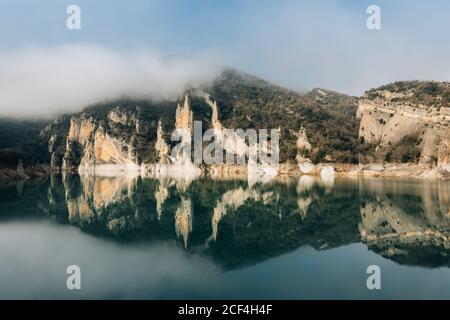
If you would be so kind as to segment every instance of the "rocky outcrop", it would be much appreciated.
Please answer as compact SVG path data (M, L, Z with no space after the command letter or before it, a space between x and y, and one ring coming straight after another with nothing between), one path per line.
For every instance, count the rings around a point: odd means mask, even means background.
M424 101L418 99L428 91L422 87L425 84L415 83L403 84L405 88L399 89L394 85L392 87L370 90L360 102L357 112L357 116L360 120L359 135L363 141L375 146L375 153L372 162L410 162L428 165L432 167L437 166L446 170L449 166L449 148L450 106L442 101L449 90L448 84L434 84L436 92L445 92L440 95L438 93L431 95Z
M139 118L139 108L132 111L116 107L104 115L100 115L87 111L73 115L70 119L67 133L56 130L51 136L48 144L51 155L51 165L53 169L61 169L65 171L77 171L81 174L107 174L121 172L139 172L141 168L139 156L145 150L137 150L144 143L146 132L142 132L142 124ZM58 123L54 126L58 128Z
M169 146L166 142L164 138L164 133L162 127L161 120L159 120L158 123L157 134L157 138L155 146L155 148L158 154L160 164L171 164L169 152L170 150Z
M188 166L192 165L192 159L191 150L193 130L193 114L189 102L189 97L190 96L186 95L183 104L178 104L176 111L175 122L175 130L180 143L177 146L181 147L176 151L172 150L172 155L171 160L173 164L180 165L184 165Z
M450 172L450 127L447 127L447 128L443 134L437 152L438 156L437 157L437 165L443 168L447 171Z
M113 174L128 172L153 176L167 176L178 170L181 174L208 172L224 175L245 171L253 181L266 180L260 176L271 176L279 174L303 174L329 177L346 173L341 163L350 165L347 175L446 177L450 171L450 107L447 100L450 94L447 83L424 83L418 82L390 85L369 91L361 99L355 113L357 97L350 97L322 89L316 89L303 96L294 92L236 72L227 71L212 84L188 90L179 100L167 100L155 102L134 100L102 104L89 107L82 112L51 124L45 135L48 140L49 157L52 168L77 171L84 174ZM273 167L269 157L252 163L248 138L242 134L246 129L277 129L280 139L280 165ZM194 120L202 120L203 131L214 129L213 141L221 144L225 152L221 153L224 165L196 164L192 151L199 140L193 141ZM272 143L259 141L257 147L268 155L272 153ZM241 159L253 166L243 169L234 164ZM383 165L383 170L372 170L365 165ZM233 164L226 163L229 154L233 155ZM210 148L214 157L218 154L214 148ZM406 163L411 170L402 171ZM414 174L414 165L420 174ZM204 152L207 141L203 141ZM243 129L239 134L235 129Z
M214 132L215 137L219 143L221 143L224 151L239 157L243 156L248 155L249 148L246 142L244 137L240 135L234 130L235 128L228 129L223 126L219 118L219 111L217 101L213 101L208 94L204 94L204 98L207 104L211 107L212 113L211 121Z
M297 148L300 150L311 150L312 148L312 147L306 135L306 129L302 127L297 134L298 138L296 144Z
M101 126L95 133L92 140L91 140L83 147L84 153L81 159L78 169L80 173L96 173L116 171L123 171L128 172L132 171L139 172L141 167L137 164L137 161L133 154L133 147L122 140L112 137L106 133L104 129Z
M144 173L149 176L161 178L178 178L183 176L187 179L191 179L200 175L201 171L199 167L194 165L192 158L192 154L193 132L194 128L193 123L193 113L190 106L189 95L185 95L184 102L177 105L175 116L175 123L171 138L176 145L172 149L165 139L165 132L163 131L161 118L158 122L155 147L158 159L157 163L148 164L144 166Z
M61 169L66 170L78 170L81 174L92 173L100 173L103 171L134 171L139 170L139 166L133 153L133 146L119 137L114 137L106 131L104 124L96 122L92 117L87 117L84 113L72 116L70 122L70 126L66 141L65 151L61 163ZM57 154L53 153L52 166L60 162L56 159ZM117 115L116 111L111 119L111 123L115 123ZM56 139L52 139L49 144L49 148L53 148L53 141Z
M306 129L302 127L299 131L294 133L297 137L296 145L297 153L296 160L298 164L300 172L303 174L315 174L316 167L312 160L306 157L304 154L311 150L312 146L308 140L306 133ZM319 91L322 92L324 91Z

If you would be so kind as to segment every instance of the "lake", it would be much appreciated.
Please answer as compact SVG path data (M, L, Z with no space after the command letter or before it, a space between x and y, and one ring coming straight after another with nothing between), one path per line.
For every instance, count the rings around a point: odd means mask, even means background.
M278 178L267 181L250 181L243 179L217 180L211 178L187 179L178 178L152 179L137 177L101 177L70 175L54 175L44 180L0 184L0 299L250 299L389 299L393 298L450 299L450 181L341 178L323 180L307 176ZM81 272L81 290L67 290L66 284L68 265L79 265ZM365 282L369 276L366 271L369 265L378 265L381 271L381 290L369 290Z

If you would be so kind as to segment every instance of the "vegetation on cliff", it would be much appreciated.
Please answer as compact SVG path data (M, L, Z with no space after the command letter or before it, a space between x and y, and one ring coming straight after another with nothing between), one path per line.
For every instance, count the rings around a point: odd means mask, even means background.
M212 82L199 87L186 90L194 120L202 121L203 131L212 127L212 110L202 94L207 93L217 104L219 121L227 129L280 129L280 162L295 162L298 153L316 163L322 162L351 163L376 161L409 162L419 162L422 136L406 137L399 143L383 146L383 156L377 156L375 149L379 146L359 132L360 120L356 117L359 98L323 89L314 89L304 95L232 69L226 69ZM20 159L26 164L49 163L55 167L61 167L64 158L73 167L78 166L85 147L77 141L67 141L72 119L88 119L95 130L102 128L107 135L122 142L121 147L125 154L130 148L137 163L155 163L160 159L155 148L158 123L161 119L163 137L172 148L177 142L171 142L170 136L174 129L177 105L183 102L184 94L177 98L156 101L128 98L100 103L86 107L82 112L71 115L64 115L53 121L40 121L4 119L0 120L0 133L2 137L0 144L0 161L3 166L15 167ZM438 111L443 107L450 107L450 83L401 81L367 91L364 98L382 106L401 104L431 108ZM298 150L297 143L301 129L311 148ZM379 126L387 127L388 119L380 118Z
M281 128L280 147L280 161L294 161L297 154L296 143L297 138L296 134L302 127L306 129L308 139L313 146L311 150L306 152L306 156L311 158L315 162L331 161L336 162L349 162L356 163L359 146L358 131L358 123L356 118L357 98L328 91L320 98L310 94L303 95L252 76L233 70L226 70L210 85L206 89L210 95L216 99L219 107L221 120L226 127L233 128L253 128L257 129L266 128Z
M371 99L384 99L387 97L386 93L390 93L389 98L390 102L395 103L407 103L413 106L425 105L425 106L438 108L445 107L450 108L450 82L419 81L399 81L392 83L380 87L371 89L366 92L365 97Z
M7 118L2 118L0 121L0 167L16 168L19 160L23 161L24 165L28 165L40 163L49 163L49 155L47 150L48 140L44 139L39 134L48 122L44 120L22 120Z

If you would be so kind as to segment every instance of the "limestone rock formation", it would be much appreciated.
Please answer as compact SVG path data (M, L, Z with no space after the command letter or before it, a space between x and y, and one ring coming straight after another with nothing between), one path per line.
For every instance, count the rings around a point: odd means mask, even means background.
M359 104L356 116L360 119L359 134L360 138L376 147L373 162L413 162L447 169L449 165L449 150L450 104L447 100L450 93L450 84L446 83L408 82L401 82L368 91Z
M164 175L170 171L209 171L205 166L195 166L192 153L194 121L202 120L202 133L209 129L214 129L214 140L222 141L225 150L248 162L249 148L246 138L228 131L255 129L276 129L280 137L279 153L281 165L275 169L261 162L264 167L245 171L264 175L295 171L302 174L320 175L324 164L333 166L338 174L337 164L351 164L356 166L350 170L357 176L364 170L364 164L381 164L385 168L395 168L406 173L399 164L409 164L406 176L417 170L422 177L450 176L450 84L444 83L411 81L396 83L370 90L360 99L341 94L324 89L315 89L304 95L228 68L212 82L187 89L179 96L156 101L127 98L92 105L75 114L63 115L48 123L36 138L36 147L23 143L16 146L13 141L4 144L4 148L28 150L25 156L32 162L51 164L52 170L75 171L85 174L114 174L130 172L134 174ZM259 147L270 152L271 142L259 142ZM211 171L230 172L230 167L215 166ZM178 141L170 138L178 131Z

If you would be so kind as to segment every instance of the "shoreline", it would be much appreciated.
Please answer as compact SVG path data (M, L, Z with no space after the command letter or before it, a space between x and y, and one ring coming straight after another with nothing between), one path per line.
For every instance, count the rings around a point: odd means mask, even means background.
M340 164L336 165L337 170L336 175L350 177L355 176L375 178L410 178L420 180L434 179L441 180L445 180L450 179L450 171L444 168L438 167L430 167L429 165L404 163L397 164L395 163L373 163L375 164L357 165L344 165Z
M174 175L179 178L185 176L189 178L204 177L230 179L240 179L248 177L265 177L270 178L292 176L292 177L303 176L320 177L325 178L342 177L393 178L405 178L421 180L446 180L450 179L450 169L439 167L430 167L429 165L406 163L383 163L359 164L335 163L320 163L312 166L307 173L302 172L299 165L292 163L283 163L278 166L276 171L267 172L261 167L250 168L246 165L218 165L183 167L182 170L175 166L155 164L145 165L141 166L139 170L129 170L123 169L124 167L119 165L122 169L105 172L101 170L97 172L94 167L90 170L85 170L52 168L47 165L38 165L15 169L9 168L0 168L0 181L13 181L41 179L56 173L70 173L84 175L93 175L115 177L115 176L132 175L154 178L159 178ZM322 174L324 169L328 170L326 177Z
M275 176L303 176L320 177L324 178L323 170L328 171L326 177L350 177L385 178L408 178L420 180L430 179L443 180L450 179L450 170L438 167L430 167L429 165L406 163L383 163L359 164L337 163L320 163L316 165L312 165L308 173L302 172L299 165L292 163L282 163L278 168L278 174ZM207 175L218 176L240 176L248 173L246 166L232 166L222 165L220 166L211 166L208 170ZM329 172L331 166L334 171Z

